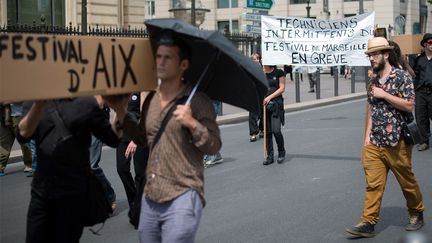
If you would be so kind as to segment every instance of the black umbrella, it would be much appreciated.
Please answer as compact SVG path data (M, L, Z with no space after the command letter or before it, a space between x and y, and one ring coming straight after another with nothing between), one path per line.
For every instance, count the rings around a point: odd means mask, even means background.
M177 37L187 42L192 50L191 63L184 77L187 81L196 82L195 88L208 94L213 100L217 100L255 112L258 112L261 103L266 93L268 88L266 79L261 67L243 54L224 36L218 32L201 30L178 19L153 19L145 22L153 47L156 47L156 42L162 34L168 31Z

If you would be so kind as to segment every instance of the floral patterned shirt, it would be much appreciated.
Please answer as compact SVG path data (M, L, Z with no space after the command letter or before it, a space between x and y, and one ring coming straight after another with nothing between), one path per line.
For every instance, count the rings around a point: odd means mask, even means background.
M368 100L371 110L372 125L370 135L370 143L379 146L396 146L401 136L401 128L402 116L401 111L394 107L384 99L375 98L368 94ZM415 99L414 86L411 76L405 71L399 69L393 68L389 77L383 80L381 80L377 86L381 88L386 92L394 96L400 97L410 101Z

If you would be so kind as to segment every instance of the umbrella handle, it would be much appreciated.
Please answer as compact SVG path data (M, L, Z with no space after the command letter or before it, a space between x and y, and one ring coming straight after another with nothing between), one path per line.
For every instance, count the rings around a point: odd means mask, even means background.
M263 142L264 160L266 160L267 153L266 148L266 136L267 138L266 133L267 133L266 129L267 127L266 120L267 120L266 117L266 106L263 106L263 118L264 122L263 120L264 125L263 123L264 137L263 137L264 142Z

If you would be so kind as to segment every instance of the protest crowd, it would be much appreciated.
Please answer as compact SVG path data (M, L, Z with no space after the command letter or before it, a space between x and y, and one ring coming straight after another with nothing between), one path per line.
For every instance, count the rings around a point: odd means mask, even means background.
M86 226L96 234L101 233L94 227L114 217L117 207L116 194L111 183L104 174L103 144L116 149L116 170L126 194L129 222L136 231L140 242L194 242L206 204L204 181L205 170L211 170L213 165L223 166L221 135L216 116L222 114L221 108L223 92L217 95L211 79L196 83L188 74L205 69L196 57L197 50L184 35L157 25L156 20L148 23L154 56L156 77L159 81L152 91L109 95L103 94L55 99L38 99L34 101L5 102L0 104L0 177L5 180L9 179L6 168L15 139L19 142L23 154L24 172L32 179L26 226L26 242L79 242ZM344 34L338 34L340 28L362 28L360 21L350 19L340 22L278 20L267 16L268 23L275 21L283 31L268 31L261 53L255 52L248 57L243 55L241 70L254 78L256 90L243 87L250 98L250 104L241 104L249 113L249 131L244 132L246 141L264 143L262 167L270 168L289 160L287 144L282 130L285 123L284 94L295 70L304 70L307 76L309 93L318 92L317 76L322 66L344 66L343 76L350 78L351 68L356 62L369 65L364 136L361 161L366 180L364 208L358 222L345 230L348 235L367 238L375 237L388 171L395 175L405 198L409 217L405 227L407 231L419 231L425 223L423 194L412 167L412 150L425 151L429 149L432 106L432 33L424 34L419 44L422 50L411 64L396 42L371 35L364 36L365 43L343 44L331 44L331 38L355 37L354 30L345 30ZM319 38L325 39L323 46L279 42L270 38L277 38L278 33L287 33L283 38L293 38L289 32L301 26L320 29ZM136 80L132 64L133 50L127 56L122 52L126 67L122 78ZM96 61L95 76L104 76L108 66ZM222 51L217 54L222 60L235 59ZM203 51L208 63L216 62L210 53ZM414 122L419 126L416 135L408 127ZM317 37L294 32L300 39ZM213 87L213 90L200 89L199 85ZM361 53L352 58L354 52Z

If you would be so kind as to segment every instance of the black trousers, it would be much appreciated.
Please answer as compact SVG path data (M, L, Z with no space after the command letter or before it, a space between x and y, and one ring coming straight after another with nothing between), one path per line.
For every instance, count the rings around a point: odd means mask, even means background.
M417 124L422 135L424 139L423 143L429 144L429 138L431 134L430 125L430 119L432 119L432 88L426 89L425 89L421 87L420 89L416 90L415 112L416 120Z
M136 151L133 157L135 176L135 178L132 177L131 170L131 157L125 158L125 152L130 141L122 141L119 145L116 151L117 171L125 189L126 194L129 205L131 206L134 201L136 194L136 184L137 178L143 179L145 184L146 177L146 169L149 153L148 147L137 146Z
M273 149L273 142L272 137L274 136L275 138L279 153L281 152L285 152L283 135L281 131L281 119L278 115L274 114L272 113L274 112L267 111L266 116L266 145L267 155L271 157L273 157L274 152Z
M249 112L249 136L256 135L261 131L263 131L263 126L262 113L256 114L258 113L255 113Z
M83 223L85 204L85 194L70 196L57 199L47 199L36 193L32 189L30 203L27 216L26 243L77 243L82 235L84 226Z

